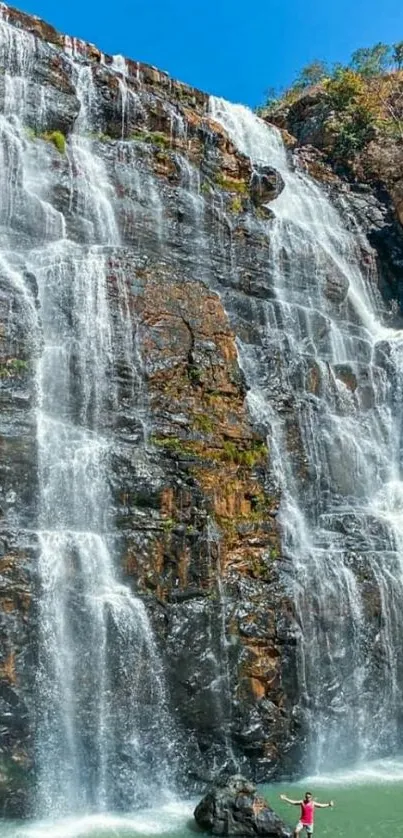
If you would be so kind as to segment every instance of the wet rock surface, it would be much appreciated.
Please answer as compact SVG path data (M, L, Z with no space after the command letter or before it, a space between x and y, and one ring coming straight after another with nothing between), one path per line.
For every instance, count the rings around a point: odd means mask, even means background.
M262 166L254 169L250 187L252 200L255 206L260 206L277 198L281 193L284 187L284 183L279 172L268 166Z
M250 836L261 835L270 838L290 838L291 832L265 801L256 794L256 787L240 775L234 775L217 782L213 788L209 791L195 809L194 816L197 823L200 827L214 835L227 835Z
M67 330L75 319L73 277L97 260L98 269L105 272L113 349L110 367L110 396L102 408L102 423L110 439L109 487L113 503L108 522L117 528L115 558L118 573L147 607L164 664L171 707L184 756L178 781L186 788L201 788L216 766L234 760L262 779L274 775L293 742L292 697L282 687L293 668L294 646L279 635L278 622L287 619L289 604L279 585L280 535L277 523L278 491L268 483L268 453L265 431L253 426L245 403L246 385L238 359L235 336L218 291L234 284L227 257L231 235L240 267L239 286L258 296L265 293L260 277L262 219L254 216L250 164L207 112L207 96L173 81L155 69L127 61L123 74L92 46L64 38L42 22L9 9L0 24L0 62L5 71L0 84L0 107L9 115L4 78L12 80L21 73L18 55L24 56L25 85L12 189L3 192L0 241L14 256L0 271L1 528L2 550L0 558L2 652L0 662L1 728L0 732L1 810L9 817L32 813L38 769L34 735L41 712L37 682L40 586L38 575L38 465L36 364L42 348L40 286L62 278L58 315ZM80 402L83 384L78 352L71 351L72 398ZM105 243L104 202L117 224L116 241ZM116 758L124 778L134 758L129 746L122 744ZM26 253L50 245L37 274ZM52 249L64 234L70 242L60 267ZM115 808L125 806L124 779L116 781ZM100 193L94 194L88 164L95 159ZM69 590L76 622L82 605L72 583ZM265 196L267 201L281 180L271 171ZM120 677L115 672L114 689L119 703ZM71 416L80 423L79 408L71 404ZM13 134L1 137L8 152ZM84 100L87 126L80 128ZM75 146L82 129L85 145Z
M346 210L350 206L355 218L359 221L378 257L379 281L381 291L388 305L391 300L397 300L401 318L403 311L403 254L402 169L403 156L401 138L377 136L350 160L342 165L335 152L335 137L330 128L332 117L331 105L324 91L317 88L309 91L290 106L279 108L273 115L273 120L285 133L289 132L294 139L293 153L300 164L315 178L329 189L337 204ZM349 223L347 210L345 223Z

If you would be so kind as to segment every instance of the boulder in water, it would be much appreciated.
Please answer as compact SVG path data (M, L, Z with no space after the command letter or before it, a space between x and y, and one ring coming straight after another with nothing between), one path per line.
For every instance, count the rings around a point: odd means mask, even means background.
M263 836L270 838L290 838L291 832L268 804L268 803L256 794L256 787L250 782L240 775L236 775L219 779L197 806L194 812L195 820L200 827L209 831L214 835Z

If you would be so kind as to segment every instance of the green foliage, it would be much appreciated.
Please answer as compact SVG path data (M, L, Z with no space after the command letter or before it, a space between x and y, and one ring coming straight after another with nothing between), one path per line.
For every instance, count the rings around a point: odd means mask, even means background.
M188 376L190 380L193 384L199 384L202 378L202 372L197 366L189 364L188 369Z
M393 61L398 70L403 69L403 41L399 41L393 45Z
M211 434L214 428L214 423L212 419L208 416L204 414L198 414L194 416L193 422L195 427L199 429L202 433Z
M230 203L229 207L230 211L234 213L238 213L242 212L243 208L243 205L241 197L237 195L233 197Z
M329 72L326 63L320 60L314 60L314 61L302 68L296 82L296 86L302 89L316 85L325 78L326 78Z
M343 110L352 104L364 89L364 83L359 74L348 68L343 68L337 70L333 78L325 81L324 85L325 89L329 96L332 106L338 111Z
M263 115L268 111L272 110L283 104L291 104L296 101L304 90L321 82L330 74L326 63L320 60L315 60L302 68L297 78L289 87L284 90L280 90L271 86L267 91L265 103L263 107L258 109L259 115Z
M161 132L152 132L147 135L147 139L146 141L162 148L168 148L170 145L170 139L166 135Z
M270 110L276 107L281 101L281 93L278 89L274 87L270 87L266 92L266 97L265 104L264 108L258 108L257 111L259 116L262 111L263 113L265 108Z
M359 49L354 52L351 59L351 67L357 72L363 76L368 77L374 76L385 72L391 64L392 56L392 51L390 46L380 42L372 47Z
M174 436L168 437L160 437L153 434L150 438L151 443L168 451L177 452L182 451L183 447L183 442L178 438Z
M188 456L193 454L194 452L190 444L183 440L175 436L163 437L156 435L151 435L150 440L149 440L151 444L174 456Z
M0 364L0 378L9 378L17 376L25 372L28 368L28 364L26 360L15 358L11 358L4 362Z
M341 124L338 132L334 150L336 155L343 158L349 158L362 150L370 138L372 131L372 117L370 123L364 119L351 119L347 122Z
M252 468L260 462L267 458L268 452L267 446L261 442L256 442L252 443L251 448L246 450L241 449L234 443L230 441L225 441L223 445L223 459L231 462L235 464Z
M236 180L231 178L226 177L220 172L218 172L215 177L215 181L219 187L227 191L236 192L240 194L246 194L248 191L248 187L245 181Z
M135 131L130 134L128 138L129 140L134 141L144 142L145 141L147 136L146 132L140 131Z
M64 154L66 150L66 139L64 135L61 131L55 131L51 132L46 132L41 135L42 139L52 143L56 148L60 154Z
M243 452L243 463L251 468L267 459L268 454L268 450L267 445L261 442L253 444L251 449Z
M385 136L390 138L394 140L401 140L403 137L403 119L390 118L388 119L384 119L378 126L382 131Z
M334 151L337 156L348 160L363 149L367 142L372 138L377 116L376 100L369 92L363 76L350 68L337 69L334 77L326 81L324 86L329 98L331 106L336 111L336 118L327 124L332 130L335 137Z
M171 533L174 526L175 526L175 522L174 519L167 517L169 518L164 518L161 522L163 531L167 534Z
M347 100L355 95L354 85L358 85L357 78L362 80L369 79L386 74L393 65L399 70L403 69L403 40L391 46L380 42L371 47L361 48L355 51L352 56L348 67L337 63L330 71L325 62L316 60L303 67L296 79L286 90L279 91L274 88L269 88L264 107L259 109L259 113L264 115L279 106L294 104L307 88L320 84L326 88L329 84L334 87L333 91L335 96Z
M42 139L53 144L61 154L64 154L66 149L66 138L61 131L43 132L39 132L31 127L25 127L25 132L28 139L33 140L38 139Z
M197 532L197 528L194 525L190 524L186 526L186 535L191 536L196 535L198 531Z
M168 148L170 145L170 141L168 137L161 132L156 132L136 131L131 134L129 138L130 140L148 143L149 144L155 145L161 148Z
M254 578L263 580L267 578L268 573L268 569L265 561L263 557L259 558L253 555L249 560L249 567L250 575Z
M107 133L103 132L98 133L100 134L95 135L95 139L99 140L101 142L109 142L113 141L113 137Z
M208 181L204 181L201 185L200 190L202 194L211 194L212 190L212 186L211 185Z
M223 445L223 452L224 458L230 461L235 463L239 463L241 457L244 452L240 451L235 444L229 441L225 441Z

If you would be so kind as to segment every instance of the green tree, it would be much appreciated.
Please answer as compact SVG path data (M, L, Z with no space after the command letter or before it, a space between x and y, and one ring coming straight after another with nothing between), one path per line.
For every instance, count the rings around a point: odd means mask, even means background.
M351 60L351 67L360 74L367 77L374 76L385 72L391 63L392 55L391 47L380 42L369 48L360 48L353 53Z
M296 82L296 87L305 88L318 84L321 80L327 76L328 70L326 63L320 60L314 60L314 61L302 68Z
M274 87L269 87L266 92L266 99L264 107L269 109L274 108L278 104L281 99L281 92Z
M397 68L399 70L403 69L403 41L399 41L393 45L393 61Z
M342 111L348 108L354 107L354 105L362 94L365 89L365 83L360 74L348 68L342 68L336 70L333 77L325 82L324 87L328 94L333 107L338 111Z

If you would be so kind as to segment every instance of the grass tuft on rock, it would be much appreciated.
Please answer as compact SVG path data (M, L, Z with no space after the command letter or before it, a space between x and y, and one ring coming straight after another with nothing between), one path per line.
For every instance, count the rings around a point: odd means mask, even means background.
M161 132L151 132L143 131L139 130L139 131L134 132L129 136L129 140L140 142L145 142L145 143L157 146L162 149L170 147L170 139L166 135Z
M52 143L56 148L60 154L65 154L66 148L66 138L61 131L56 130L52 132L46 132L40 135L42 139Z
M223 189L230 192L234 192L239 194L244 195L248 193L248 186L246 182L242 180L237 180L237 179L224 176L220 171L215 176L215 181L218 186Z

